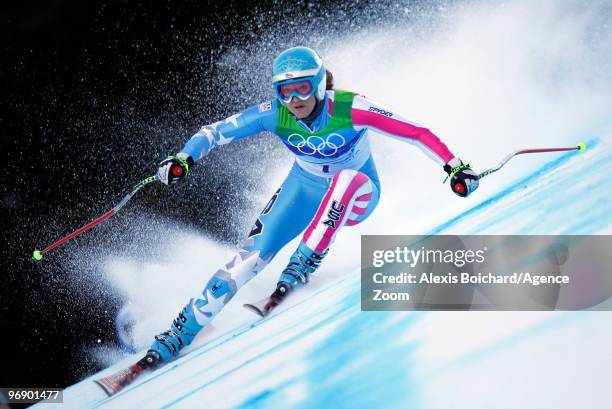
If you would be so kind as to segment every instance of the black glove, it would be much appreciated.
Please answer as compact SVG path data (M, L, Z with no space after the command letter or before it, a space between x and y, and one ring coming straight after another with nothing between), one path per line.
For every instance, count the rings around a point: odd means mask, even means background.
M451 188L452 191L459 196L466 197L478 188L479 184L478 176L471 168L470 164L464 164L458 159L454 159L448 163L443 167L449 176ZM451 166L450 162L455 162L456 167Z
M188 174L189 170L194 164L193 158L189 156L186 158L178 156L171 156L161 162L160 162L157 174L159 180L166 185L173 184L182 179Z

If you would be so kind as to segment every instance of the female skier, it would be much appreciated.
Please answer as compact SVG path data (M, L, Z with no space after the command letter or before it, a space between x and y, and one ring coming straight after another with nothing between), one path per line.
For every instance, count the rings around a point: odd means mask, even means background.
M160 162L157 176L164 184L172 184L184 178L194 164L214 148L265 131L274 132L296 157L293 166L285 180L272 197L254 224L247 239L235 257L214 274L198 297L191 299L174 320L169 330L157 336L146 356L138 364L143 368L153 368L172 359L184 347L190 344L196 335L229 302L239 289L263 269L286 244L303 231L302 240L282 272L268 308L272 307L294 288L306 284L327 253L341 227L355 225L366 219L374 210L379 200L380 184L369 144L368 129L408 142L416 144L440 164L450 177L453 192L465 198L478 187L478 178L469 165L463 163L431 132L410 122L388 109L352 92L333 89L333 77L315 51L305 47L295 47L283 51L273 62L272 80L277 99L264 102L221 121L205 126L193 136L179 153Z

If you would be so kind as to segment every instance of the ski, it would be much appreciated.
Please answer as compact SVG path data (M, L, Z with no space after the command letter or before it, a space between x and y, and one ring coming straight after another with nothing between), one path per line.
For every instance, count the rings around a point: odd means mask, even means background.
M254 303L242 304L245 308L258 315L262 318L264 318L280 303L272 297L268 297L264 299Z
M251 303L243 304L244 307L250 311L258 315L262 318L264 318L270 314L274 308L276 308L286 297L290 293L291 288L288 284L284 283L279 283L276 290L272 294L272 295L257 302Z
M123 369L108 376L94 380L95 383L101 387L108 396L112 396L119 392L131 384L142 374L153 370L160 366L160 357L155 351L149 350L146 356L136 363L125 369Z
M128 368L119 371L106 377L95 380L93 381L97 384L105 391L108 396L112 396L122 390L131 383L142 373L143 369L138 364L134 364Z

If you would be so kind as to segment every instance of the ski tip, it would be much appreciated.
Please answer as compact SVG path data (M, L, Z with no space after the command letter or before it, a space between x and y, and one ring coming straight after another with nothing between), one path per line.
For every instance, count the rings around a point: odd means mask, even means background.
M120 388L115 387L117 386L109 382L107 378L100 378L102 379L94 380L94 381L109 397L112 396L117 393L122 389Z
M582 152L586 151L587 147L585 143L579 143L578 145L578 149L581 153Z
M265 316L265 315L257 306L250 304L243 304L243 308L244 307L248 310L256 314L262 318L266 317Z
M102 378L96 379L94 381L97 385L101 387L108 396L112 396L121 391L127 386L131 384L144 370L137 364L130 366L130 367Z

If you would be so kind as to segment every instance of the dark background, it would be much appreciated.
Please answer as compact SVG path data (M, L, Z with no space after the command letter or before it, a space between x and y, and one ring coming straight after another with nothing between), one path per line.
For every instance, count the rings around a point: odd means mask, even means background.
M4 235L0 305L1 387L65 387L102 368L87 351L97 344L115 345L114 315L120 300L103 289L74 285L74 250L99 247L101 242L114 244L128 252L133 251L124 232L131 229L130 221L145 209L202 231L222 242L236 245L251 227L235 221L235 209L245 209L247 219L262 206L238 194L245 189L257 189L257 178L243 176L244 162L267 170L290 158L275 140L264 137L256 151L239 141L231 154L213 152L184 185L168 188L155 186L133 199L123 217L111 219L94 231L64 245L40 263L31 261L32 250L44 247L110 209L133 183L155 172L157 162L177 150L201 126L273 97L268 71L274 55L286 47L303 43L317 48L331 32L357 29L367 21L398 18L396 7L405 12L406 4L375 2L242 2L161 1L157 2L52 0L43 2L13 2L0 8L0 135L2 142L2 182L0 194ZM229 57L237 46L246 51L255 43L267 53L247 59ZM91 274L97 266L84 267L80 263L76 273ZM410 6L415 13L422 12L417 3Z
M90 235L76 244L70 243L37 265L29 259L34 248L47 245L111 208L132 184L155 171L155 163L177 150L198 127L231 113L217 101L218 90L213 90L214 62L228 46L261 29L251 19L262 11L254 4L239 4L191 2L108 2L56 1L26 2L3 8L0 15L1 61L0 72L2 96L0 101L3 175L1 195L4 238L0 320L2 357L0 386L30 386L63 387L100 368L83 349L99 342L114 344L113 309L116 303L112 295L96 293L76 294L65 262L76 245L96 245ZM232 187L222 179L198 187L199 195L190 195L186 186L166 192L160 185L133 200L132 213L145 207L197 226L228 242L239 239L237 233L223 225L224 200L232 200ZM201 197L216 197L221 203L198 203ZM122 228L114 220L100 234ZM224 10L231 6L231 16ZM224 195L210 193L223 190Z

